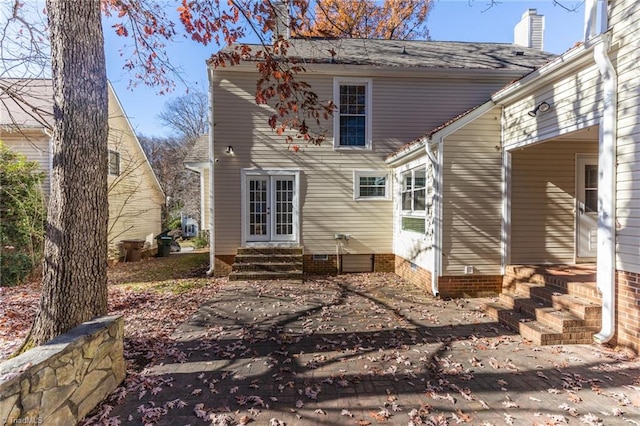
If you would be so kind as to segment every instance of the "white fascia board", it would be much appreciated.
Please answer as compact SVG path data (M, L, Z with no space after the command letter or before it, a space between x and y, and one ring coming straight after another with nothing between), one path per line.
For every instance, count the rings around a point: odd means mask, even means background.
M498 91L492 96L492 100L497 104L503 104L507 103L515 98L523 96L539 87L547 84L552 80L557 79L561 74L571 72L589 62L593 61L593 51L594 47L602 42L602 35L591 40L588 44L583 44L574 48L517 81Z
M415 143L411 146L405 150L393 155L393 156L385 161L385 163L392 167L397 167L397 166L408 162L420 156L424 155L424 147L428 140L428 138L424 137L419 141Z

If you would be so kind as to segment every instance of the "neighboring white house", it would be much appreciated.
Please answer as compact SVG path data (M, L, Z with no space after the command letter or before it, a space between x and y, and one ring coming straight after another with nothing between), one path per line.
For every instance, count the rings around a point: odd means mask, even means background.
M110 83L108 96L109 130L109 173L108 180L109 212L108 239L111 255L117 255L119 251L119 243L123 240L145 240L147 247L156 246L155 237L161 230L160 212L164 201L164 194L143 150ZM51 119L53 101L51 81L47 79L1 79L0 84L3 90L0 94L0 138L8 147L25 155L29 160L38 162L46 173L43 190L47 199L50 190L49 175L51 168ZM19 93L20 97L12 97L12 92Z

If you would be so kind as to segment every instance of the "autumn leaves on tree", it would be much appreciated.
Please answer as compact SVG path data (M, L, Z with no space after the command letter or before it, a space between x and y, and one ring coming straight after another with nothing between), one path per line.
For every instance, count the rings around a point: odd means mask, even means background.
M297 35L311 37L394 39L428 39L426 20L432 7L432 2L428 0L395 0L373 1L320 0L315 2L314 13L305 13L302 17Z

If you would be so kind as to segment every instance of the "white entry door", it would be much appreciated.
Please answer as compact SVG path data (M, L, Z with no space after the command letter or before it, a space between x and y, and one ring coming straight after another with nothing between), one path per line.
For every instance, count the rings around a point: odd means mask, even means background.
M297 184L295 175L279 174L246 175L245 198L245 241L249 243L254 242L293 242L297 240Z
M579 155L577 158L576 179L576 261L591 261L596 258L597 240L598 194L598 169L597 156Z

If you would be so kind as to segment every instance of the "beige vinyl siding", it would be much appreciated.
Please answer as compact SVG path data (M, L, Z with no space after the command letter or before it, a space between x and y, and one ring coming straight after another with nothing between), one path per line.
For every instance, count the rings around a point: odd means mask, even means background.
M546 85L506 106L504 110L504 117L503 142L506 150L515 144L521 145L525 143L543 140L572 132L598 123L602 114L601 107L602 92L601 83L601 77L595 64L590 60L591 64L576 72L561 76L551 84ZM528 112L544 101L551 105L551 109L545 113L540 113L535 117L528 116Z
M640 74L638 66L640 62L640 3L634 0L616 0L610 8L610 24L613 29L613 50L610 54L618 75L618 117L617 140L617 207L616 211L617 227L617 269L636 273L640 272L639 242L640 238L640 202L638 196L640 189Z
M504 84L504 79L443 79L383 77L363 74L357 77L372 79L372 120L373 150L333 150L332 119L326 122L328 140L320 146L306 146L303 142L299 153L288 149L283 137L277 137L266 123L273 110L266 106L256 106L254 100L257 74L250 72L215 70L215 156L220 160L216 165L216 249L218 254L233 254L241 244L241 212L240 176L243 168L300 170L300 222L302 230L301 241L308 254L330 254L336 252L334 233L346 233L351 236L343 251L350 254L391 253L393 237L393 206L391 200L353 200L353 170L381 170L390 172L383 160L387 154L469 108L487 99L492 91ZM333 75L304 75L320 99L333 99ZM227 156L222 152L227 145L233 145L235 156Z
M523 263L573 263L575 259L575 174L576 154L598 154L598 141L554 140L546 143L535 145L512 153L511 248L511 262L516 264Z
M210 203L209 190L210 186L209 181L209 168L208 167L200 169L200 182L201 210L201 221L200 230L209 230L210 226Z
M122 240L129 239L146 239L151 245L155 244L154 238L161 230L161 207L164 201L164 195L159 187L148 162L111 88L109 94L109 149L118 152L120 156L120 176L108 176L109 198L109 232L108 237L109 245L113 247Z
M443 275L464 275L465 266L473 266L475 273L491 275L501 274L501 258L502 154L500 148L500 108L494 108L444 139L443 168L443 233L442 237L443 253Z
M425 155L420 158L407 163L400 167L394 169L394 179L393 183L394 187L394 208L395 216L393 226L394 230L393 253L428 271L432 271L433 265L433 252L432 241L428 238L426 234L402 230L401 221L402 207L401 209L402 198L401 194L402 188L402 174L406 171L426 166L429 169L428 161ZM430 222L425 218L426 221L425 226ZM429 233L433 236L433 228Z
M45 173L42 188L46 198L48 199L50 191L50 173L49 173L51 157L50 152L50 138L41 131L39 130L31 132L26 131L23 133L16 131L8 133L0 132L0 138L9 148L26 156L29 161L34 161L38 163L41 171Z

